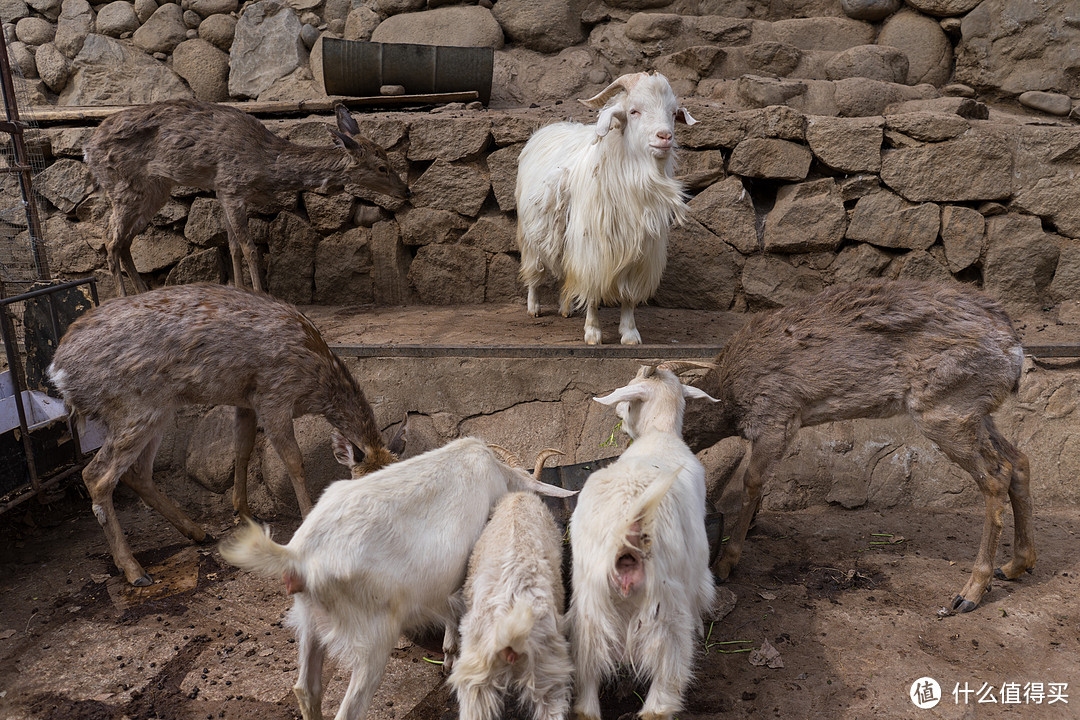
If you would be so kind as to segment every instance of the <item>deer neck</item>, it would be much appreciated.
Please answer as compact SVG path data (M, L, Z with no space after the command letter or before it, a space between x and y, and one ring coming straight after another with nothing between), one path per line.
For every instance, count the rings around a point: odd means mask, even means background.
M347 157L340 149L333 147L326 148L290 145L279 152L274 163L273 177L282 190L297 190L323 188L336 185L341 186L344 182Z

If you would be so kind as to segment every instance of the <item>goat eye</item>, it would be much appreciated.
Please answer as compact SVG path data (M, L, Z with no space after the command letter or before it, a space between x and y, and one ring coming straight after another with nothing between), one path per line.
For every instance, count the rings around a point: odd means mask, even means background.
M376 170L380 173L386 173L388 170L386 166L384 165L380 165Z
M630 115L634 115L635 116L640 115L640 111L636 108L632 108L630 111Z

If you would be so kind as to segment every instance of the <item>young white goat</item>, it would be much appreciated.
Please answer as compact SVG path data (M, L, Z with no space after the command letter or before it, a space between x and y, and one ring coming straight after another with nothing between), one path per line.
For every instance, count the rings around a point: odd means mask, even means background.
M652 683L640 715L645 720L670 719L682 706L682 698L690 680L695 638L702 634L701 618L714 602L715 588L708 564L709 551L705 525L704 468L680 438L685 398L713 399L698 389L683 385L668 365L643 367L631 383L596 401L616 406L625 430L635 441L615 463L588 476L569 524L573 559L571 621L577 695L574 710L580 720L600 720L599 686L621 663Z
M538 130L520 153L516 192L521 260L520 278L528 287L527 313L536 318L541 312L536 290L546 270L562 281L560 310L565 317L576 307L586 307L585 342L592 345L602 342L597 312L600 302L621 304L620 334L623 345L642 342L634 320L634 306L648 300L658 288L665 265L669 225L683 220L687 211L682 185L673 178L675 162L675 121L692 124L696 122L678 102L665 76L642 73L620 76L598 95L581 102L591 108L602 109L595 126L563 121Z
M466 613L461 624L461 654L449 678L459 700L461 720L496 720L501 709L504 695L512 689L531 702L536 720L557 720L565 717L569 708L572 665L563 625L564 590L561 572L562 537L552 515L541 499L533 493L519 492L502 497L473 551L465 588Z
M511 490L530 490L561 497L575 494L541 482L499 460L494 450L480 440L467 437L355 480L342 480L330 485L286 546L271 541L268 531L251 522L221 544L221 555L233 565L267 576L283 578L287 592L296 596L288 618L299 639L298 679L294 688L304 720L321 720L322 666L327 651L352 670L350 684L336 716L337 720L357 720L365 716L394 644L401 633L435 624L456 626L457 612L453 596L464 581L469 553L480 535L497 500Z

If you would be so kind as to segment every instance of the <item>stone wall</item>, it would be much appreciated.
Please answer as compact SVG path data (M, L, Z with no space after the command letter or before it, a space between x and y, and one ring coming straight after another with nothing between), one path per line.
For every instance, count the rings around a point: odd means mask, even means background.
M1072 180L1080 171L1080 127L1005 114L969 98L941 98L895 103L882 115L855 117L811 116L785 105L737 111L693 98L687 102L698 124L678 127L682 177L690 192L690 220L671 234L668 269L654 301L661 306L699 309L756 310L781 305L833 283L873 276L956 279L978 283L1016 314L1034 312L1080 296L1080 188ZM568 114L587 121L593 113L583 108L555 106L532 110L454 110L426 113L379 113L361 116L362 131L388 149L396 170L408 178L414 196L406 202L360 191L328 195L312 192L290 195L252 221L252 230L268 261L269 287L273 293L298 304L446 304L508 301L520 297L513 192L518 151L534 128ZM79 158L89 129L49 129L41 135L55 161L37 178L37 188L48 201L46 233L51 266L64 278L98 273L109 295L102 242L108 205ZM155 284L224 279L225 235L221 209L212 195L181 188L132 246L136 265ZM326 143L325 119L268 123L298 142Z

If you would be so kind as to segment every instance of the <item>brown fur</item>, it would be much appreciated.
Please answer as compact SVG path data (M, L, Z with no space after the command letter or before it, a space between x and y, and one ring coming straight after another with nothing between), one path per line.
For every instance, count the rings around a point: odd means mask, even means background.
M121 272L121 264L139 293L147 290L131 259L130 246L135 235L142 231L168 198L173 186L186 185L214 191L224 211L233 268L233 283L243 285L241 256L247 261L253 288L263 290L258 251L247 230L249 208L269 202L277 191L341 188L347 181L397 197L407 197L407 186L390 167L383 149L356 134L360 129L343 105L336 108L339 131L333 131L336 147L312 147L293 144L268 131L257 119L235 108L188 99L176 99L127 109L105 118L84 148L86 163L114 205L105 241L109 267L120 295L127 295Z
M987 504L982 543L969 581L952 603L955 610L969 611L978 604L990 581L1000 534L1005 500L1011 500L1015 526L1014 559L995 573L1011 580L1033 567L1036 559L1032 535L1028 459L999 433L990 414L1017 389L1022 362L1020 341L1006 314L996 302L970 287L959 284L940 285L910 281L870 281L835 287L776 311L755 317L734 335L714 361L719 365L696 384L721 402L715 406L688 406L683 429L688 443L695 452L738 433L752 444L745 476L742 510L716 571L725 578L738 561L748 527L760 501L761 489L800 427L853 418L881 418L908 413L922 433L975 479Z
M308 414L321 414L375 463L387 464L396 458L383 442L365 396L339 358L333 354L309 320L289 304L264 295L218 285L201 284L170 287L107 302L76 321L62 339L49 372L70 410L102 421L108 429L104 444L82 474L99 520L105 528L115 562L133 584L148 584L150 579L131 553L113 510L112 493L119 480L130 486L189 538L203 542L206 533L152 484L154 455L179 406L192 404L235 405L236 413L233 506L241 515L250 516L246 491L247 467L259 424L290 472L300 511L306 515L310 508L300 451L293 432L292 418Z

